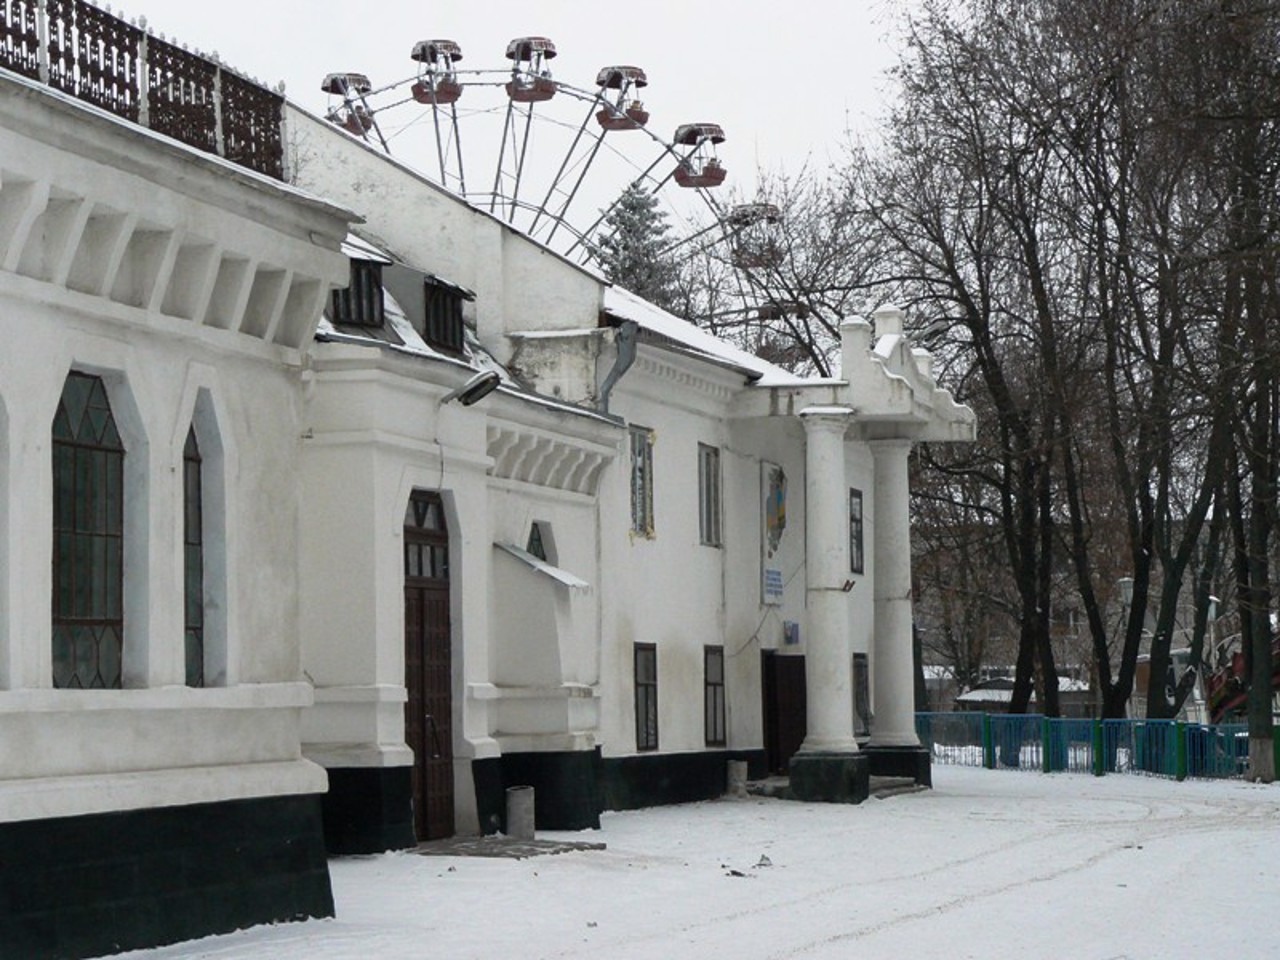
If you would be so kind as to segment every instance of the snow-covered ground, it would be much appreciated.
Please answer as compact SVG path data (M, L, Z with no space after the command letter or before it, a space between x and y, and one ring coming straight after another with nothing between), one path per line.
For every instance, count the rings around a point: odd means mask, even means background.
M756 798L605 814L601 832L539 836L604 841L609 849L514 860L388 855L332 862L338 919L276 926L126 955L134 960L399 960L403 958L735 958L856 958L860 960L1116 958L1274 960L1280 952L1280 820L1280 788L1233 782L1177 782L1136 776L1045 775L934 766L936 789L852 806L814 805Z

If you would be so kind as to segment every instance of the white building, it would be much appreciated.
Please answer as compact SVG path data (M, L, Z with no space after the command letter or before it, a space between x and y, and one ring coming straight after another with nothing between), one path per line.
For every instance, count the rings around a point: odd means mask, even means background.
M844 324L842 380L803 380L750 356L608 284L322 120L291 108L288 119L299 185L356 209L366 220L352 246L354 290L380 280L390 298L323 330L313 350L303 465L303 661L317 694L305 724L306 754L330 769L327 826L335 850L379 849L413 842L409 808L418 810L417 838L500 827L504 786L533 784L540 827L594 826L600 809L712 797L723 790L727 759L747 759L754 773L790 768L797 793L832 799L865 797L868 771L930 776L913 725L906 457L914 441L971 438L974 418L931 379L928 357L905 340L897 311ZM411 504L428 503L434 545L448 544L448 574L430 584L404 567L418 559ZM472 375L488 367L502 371L497 391L468 408L445 399ZM425 658L435 665L424 685L405 663ZM855 687L861 682L865 702L855 731ZM419 622L419 608L436 611L430 625Z
M913 442L969 439L974 417L932 381L928 357L905 340L897 310L843 324L841 379L803 380L740 351L610 285L317 118L288 107L281 137L279 97L79 2L77 28L138 53L124 80L70 69L16 13L0 27L0 419L0 944L24 957L83 956L182 939L254 923L332 912L325 853L389 849L430 837L502 828L505 787L532 784L541 827L593 827L601 810L714 796L723 791L727 760L745 760L754 774L788 770L800 798L859 801L873 772L930 777L913 725L906 457ZM295 188L145 129L146 124L266 171L294 170ZM152 74L148 63L164 63L172 82L120 85Z
M300 716L314 695L300 672L297 484L301 455L303 368L324 300L348 270L338 248L350 218L340 209L0 69L0 471L0 955L7 957L84 956L229 930L252 923L333 913L320 819L326 773L301 755Z

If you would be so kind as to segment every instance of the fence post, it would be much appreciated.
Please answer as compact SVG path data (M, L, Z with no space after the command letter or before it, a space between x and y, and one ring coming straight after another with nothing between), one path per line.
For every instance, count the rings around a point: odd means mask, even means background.
M226 157L226 149L223 116L222 81L223 73L221 65L215 65L212 96L215 118L215 142L217 155Z
M1181 782L1187 778L1188 769L1187 754L1187 724L1179 720L1175 725L1175 779Z
M991 715L984 713L982 717L982 734L983 764L986 769L990 770L995 768L995 750Z
M1104 754L1105 747L1103 733L1103 725L1099 718L1092 719L1093 771L1094 776L1103 776L1105 771Z
M1042 759L1042 772L1047 773L1052 772L1051 743L1052 736L1050 718L1046 716L1041 719Z
M42 84L50 84L50 55L49 51L50 33L46 0L38 0L36 18L38 52L37 50L38 78Z
M141 126L150 128L150 103L149 48L146 18L142 17L139 21L139 28L140 32L137 55L137 74L136 79L138 95L138 121Z

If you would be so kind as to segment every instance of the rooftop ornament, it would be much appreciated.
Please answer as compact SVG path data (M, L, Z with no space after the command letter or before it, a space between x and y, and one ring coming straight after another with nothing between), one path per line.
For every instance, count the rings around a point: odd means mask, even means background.
M636 66L605 66L598 73L596 82L600 89L600 96L606 105L596 113L596 119L600 127L606 131L633 130L644 126L648 121L650 115L640 100L632 93L648 84L644 70ZM617 91L611 101L608 96L608 91Z
M506 57L513 62L511 79L505 86L508 97L513 101L521 103L534 103L549 100L556 94L557 86L551 75L547 62L557 55L554 43L546 37L525 37L511 40L506 48Z
M727 172L715 154L715 146L725 141L724 131L719 125L711 123L692 123L678 127L673 138L673 144L687 146L691 148L681 160L673 175L677 185L687 188L716 188L724 182Z
M462 95L462 86L457 77L454 64L463 58L460 46L452 40L437 39L420 41L414 45L410 58L419 63L418 77L411 88L411 95L417 102L430 105L447 105L455 103Z

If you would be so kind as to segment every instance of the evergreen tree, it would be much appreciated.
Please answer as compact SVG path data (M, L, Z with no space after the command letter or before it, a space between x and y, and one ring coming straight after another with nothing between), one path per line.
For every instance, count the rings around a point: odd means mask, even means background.
M668 237L670 230L665 212L659 209L657 198L638 184L632 184L623 193L605 219L605 233L594 246L595 258L610 281L673 313L679 314L679 269L675 258L664 249L671 243Z

